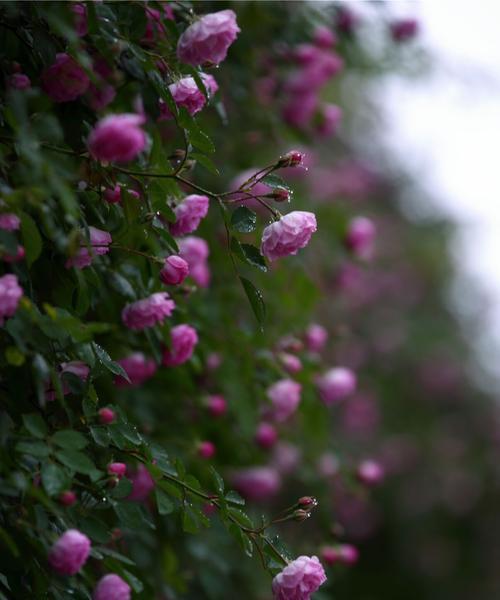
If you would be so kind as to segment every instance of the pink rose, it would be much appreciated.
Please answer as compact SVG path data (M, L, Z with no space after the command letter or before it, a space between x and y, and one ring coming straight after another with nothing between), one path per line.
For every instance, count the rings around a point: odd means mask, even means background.
M342 118L342 109L336 105L332 104L324 104L320 109L320 120L316 128L319 134L326 137L335 133Z
M283 366L286 371L291 374L296 374L302 370L302 364L300 358L292 354L283 352L279 354L279 359Z
M90 238L87 242L82 240L80 248L74 256L67 259L65 264L66 268L74 267L80 269L90 266L96 256L106 255L109 251L109 245L112 241L111 235L107 232L96 228L92 226L88 227ZM82 230L82 237L85 238L86 234L85 230Z
M178 243L180 251L179 255L188 263L189 269L189 275L198 286L203 287L208 287L210 280L210 271L207 263L207 259L209 254L209 248L207 243L204 239L194 236L189 236L179 240Z
M206 103L206 97L198 87L193 77L189 76L183 78L176 82L169 85L169 89L175 102L178 107L184 107L190 115L194 115L201 111ZM207 90L209 96L217 91L218 85L215 80L211 75L202 74L203 82ZM160 99L160 120L171 119L172 115L166 103Z
M331 404L348 396L354 392L356 388L357 382L355 373L349 369L344 367L336 367L329 370L317 379L317 384L320 395L325 404Z
M216 452L216 448L214 444L210 441L203 441L198 444L197 452L200 457L206 460L213 458Z
M133 387L140 386L154 375L157 369L156 363L152 359L148 359L142 352L137 352L117 361L125 371L130 379L130 383L122 377L118 376L115 377L115 384L119 387Z
M316 217L313 213L304 211L294 211L283 216L279 221L274 222L266 227L263 232L262 238L261 249L262 254L271 261L290 255L295 255L299 249L304 248L309 242L312 235L317 229Z
M64 506L69 507L75 504L77 500L77 496L75 492L71 490L62 491L58 498L59 503L63 505Z
M318 26L315 30L313 35L314 43L317 46L324 49L329 49L333 47L337 42L337 37L335 33L329 28L325 26Z
M181 324L172 328L171 333L171 348L165 348L163 355L163 365L168 366L177 366L184 363L191 358L195 347L198 342L198 336L196 330L192 327L186 324Z
M318 324L311 324L306 330L304 336L305 342L308 350L312 352L320 352L324 347L327 341L328 337L328 333L325 328Z
M51 567L58 573L62 575L73 575L77 573L86 562L90 552L91 544L90 540L86 535L75 529L70 529L65 532L55 543L50 550L48 556L48 561Z
M330 565L338 563L344 564L349 566L355 564L359 557L359 552L357 548L350 544L343 544L335 546L324 546L321 550L321 556L325 563Z
M419 27L418 22L414 19L401 19L396 21L395 21L390 24L390 29L393 40L397 42L402 42L407 41L413 38L417 35Z
M72 57L65 53L60 53L56 55L56 62L52 65L43 71L41 78L42 84L42 89L49 95L51 99L58 103L73 101L86 92L90 82L89 78L83 69Z
M108 188L104 190L103 196L106 202L113 204L120 203L122 200L122 186L118 184L113 188ZM135 199L140 199L140 194L135 190L127 188L126 192Z
M268 388L266 393L272 405L272 418L278 422L284 422L296 411L301 399L301 384L289 379L284 379L275 383Z
M227 402L222 395L210 395L206 401L206 405L209 412L213 417L218 417L226 413L227 409Z
M258 425L255 435L255 441L260 447L264 449L268 449L272 447L276 442L278 438L278 433L275 428L271 423L263 422Z
M300 556L289 564L273 579L272 588L275 600L310 600L311 596L327 579L322 565L317 557Z
M163 322L165 318L171 316L175 306L175 302L169 298L168 292L157 292L148 297L127 305L122 312L122 321L128 328L139 330L154 326L155 324Z
M96 160L111 162L127 162L133 159L145 148L146 142L146 135L140 126L144 121L144 117L140 115L131 113L124 113L107 116L98 122L88 138L88 147L91 154Z
M19 286L17 276L12 274L6 274L0 278L0 327L4 324L5 319L14 315L18 307L19 302L23 294L23 289Z
M8 231L12 231L19 230L21 222L19 217L12 213L0 213L0 229Z
M74 14L74 20L76 32L79 37L84 37L88 32L87 10L85 4L81 3L71 3L71 9Z
M136 472L127 470L127 477L132 481L132 490L127 499L131 501L144 502L155 487L155 483L146 467L142 464L138 465Z
M108 408L104 407L106 408L103 408L98 411L99 423L104 425L108 425L113 423L116 419L116 415L114 411L112 409Z
M236 22L236 16L233 10L223 10L215 13L207 14L188 27L180 37L177 46L177 55L180 61L195 66L208 64L217 65L226 58L228 48L235 40L240 30Z
M170 232L175 236L185 235L191 233L197 229L202 219L207 215L209 206L209 198L206 196L193 194L188 196L175 208L176 222L170 225Z
M88 89L88 103L91 108L96 111L101 110L110 104L114 99L116 95L116 90L109 82L113 75L113 70L104 58L99 56L94 59L93 65L93 69L96 80L96 83L91 82Z
M361 216L359 216L354 218L349 222L347 231L344 240L345 245L357 258L366 259L372 258L374 241L376 234L376 230L375 225L372 220Z
M147 20L146 29L141 43L148 45L153 45L155 41L166 37L166 29L162 22L162 16L160 11L149 7L146 7L145 11ZM171 20L174 20L174 14L171 6L164 4L163 7L164 18Z
M232 484L237 491L247 500L260 501L267 499L275 495L279 490L281 486L281 477L273 467L263 467L252 467L240 470L232 478Z
M120 479L125 475L127 468L126 464L124 463L117 462L115 463L110 463L107 468L107 470L108 474L113 475Z
M9 77L8 82L8 87L12 89L23 90L31 88L31 83L30 79L26 74L20 73L14 73Z
M98 582L92 596L92 600L130 600L131 596L131 588L123 579L116 574L108 574L102 577Z
M161 270L159 275L162 282L167 285L180 285L189 274L189 266L186 260L181 257L176 255L172 255L167 258Z
M285 88L287 92L294 94L302 94L316 92L343 68L343 59L335 53L322 50L313 46L306 60L302 59L304 63L286 83Z
M383 480L384 476L384 471L382 465L378 461L371 459L366 459L359 464L357 468L356 475L360 482L364 483L365 485L372 486L379 484Z

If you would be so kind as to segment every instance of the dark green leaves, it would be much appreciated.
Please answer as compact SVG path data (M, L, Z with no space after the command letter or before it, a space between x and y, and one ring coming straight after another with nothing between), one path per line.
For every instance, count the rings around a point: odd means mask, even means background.
M170 514L174 509L174 504L170 498L160 489L157 488L155 491L155 495L159 514L164 515Z
M42 239L34 220L26 213L22 212L20 216L21 218L21 235L25 251L25 255L29 268L36 259L40 256L42 249Z
M92 342L92 347L100 363L107 369L114 374L120 376L130 383L130 380L127 374L121 365L111 359L109 355L101 346L94 342Z
M231 220L231 228L236 231L242 233L249 233L255 230L256 225L257 221L257 216L255 212L251 210L244 206L240 206L232 213Z
M53 496L57 495L67 488L68 484L68 478L64 470L56 464L50 463L42 465L41 474L42 485L49 496Z
M263 324L265 320L266 312L265 304L261 293L249 280L245 278L240 276L240 280L247 296L255 316L258 322L262 329Z
M81 450L88 445L88 440L80 433L76 431L70 430L62 430L55 433L52 437L52 441L57 445L65 449Z
M64 450L56 451L55 455L60 462L76 472L88 475L94 475L96 472L96 467L87 455L79 451L68 449Z
M130 502L121 502L116 504L114 508L121 525L126 528L134 530L141 530L146 526L152 529L156 528L149 518L146 512L142 506L138 504Z
M36 413L24 415L22 417L25 428L35 437L40 438L44 438L47 433L47 427L44 420L40 415Z
M238 259L251 266L259 269L266 273L267 270L267 265L264 258L256 247L249 244L241 244L234 236L231 240L231 250Z

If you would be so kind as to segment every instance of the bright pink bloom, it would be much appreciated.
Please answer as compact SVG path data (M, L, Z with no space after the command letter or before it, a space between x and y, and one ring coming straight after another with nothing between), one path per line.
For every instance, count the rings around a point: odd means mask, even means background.
M56 55L56 62L43 71L41 78L42 82L42 89L49 95L51 99L58 103L73 101L86 92L90 82L89 78L84 70L72 57L65 53L60 53Z
M267 499L275 495L279 490L281 486L281 477L273 467L252 467L240 470L232 478L232 483L234 487L245 499L250 500L259 501Z
M275 600L310 600L312 594L317 591L327 578L324 569L317 557L300 556L289 564L273 579L272 588Z
M116 95L116 91L113 85L109 81L113 75L113 70L105 59L98 55L94 60L93 65L93 69L96 79L96 83L91 82L88 91L88 103L91 108L96 111L101 110L110 104L114 99Z
M308 56L306 64L296 71L286 84L286 91L292 94L303 94L316 92L343 68L343 61L341 57L334 53L312 46L311 54Z
M335 546L324 546L321 550L321 556L325 563L332 565L337 563L341 563L347 565L352 565L356 563L359 557L359 552L357 548L350 544L342 544Z
M394 41L398 42L402 42L407 41L413 38L417 35L419 27L418 21L414 19L400 19L391 23L390 28L392 37Z
M12 231L19 230L21 222L19 217L13 213L0 213L0 229L8 231Z
M127 467L125 463L116 462L114 463L110 463L107 468L107 470L108 474L113 475L120 479L124 476L127 470Z
M55 543L50 550L48 556L48 561L53 570L62 575L74 575L80 570L87 560L90 552L91 542L87 536L75 529L70 529L65 532Z
M169 85L169 89L175 102L178 107L184 107L190 115L194 115L201 111L206 103L206 99L204 95L197 85L193 77L189 76L183 78L176 82ZM168 106L164 101L160 101L160 111L161 113L160 120L172 118L172 115Z
M116 416L114 411L112 409L108 408L103 408L98 411L99 421L102 424L107 425L112 423L116 420Z
M124 113L107 116L98 122L88 138L88 147L90 152L94 159L107 162L127 162L133 159L145 148L146 142L146 137L144 132L140 126L144 121L144 117L140 115L131 113Z
M60 503L64 506L69 507L75 504L77 500L77 497L75 492L71 490L68 490L64 491L60 494L58 499Z
M167 258L161 270L159 275L162 282L167 285L180 285L189 274L189 266L186 260L181 257L176 255L172 255Z
M337 42L337 37L335 33L329 28L325 26L318 26L315 30L313 36L314 41L315 45L321 48L326 49L332 48Z
M170 316L175 308L175 303L166 292L157 292L148 297L127 305L122 312L122 321L128 328L139 330L154 326L158 323L162 323L165 319Z
M180 61L193 66L210 64L217 65L226 58L228 48L235 40L240 30L236 22L236 16L233 10L224 10L205 15L187 28L179 39L177 47L177 55Z
M275 383L268 388L266 393L272 405L271 417L278 422L285 422L297 409L301 399L301 384L289 379L284 379Z
M284 352L279 354L279 359L283 366L286 371L291 374L296 374L302 370L302 363L299 357L293 354L285 353Z
M208 459L212 458L215 454L216 450L215 446L212 442L208 441L203 441L198 444L197 452L199 456L204 459Z
M227 403L225 399L222 395L210 395L206 401L206 405L211 415L215 417L218 417L226 413L227 409Z
M84 37L88 32L87 10L84 3L76 3L72 2L71 5L71 9L74 14L74 20L76 32L79 37Z
M181 324L172 328L171 333L171 344L170 348L165 348L163 355L163 365L168 366L177 366L184 363L190 359L198 342L198 336L196 330L192 327L186 324Z
M31 83L30 79L26 74L18 73L14 73L9 77L8 82L8 87L12 89L23 90L31 88Z
M130 384L127 380L120 376L115 376L115 384L119 387L136 387L141 385L155 374L157 366L154 360L147 358L142 352L135 352L127 357L117 361L125 371L130 379Z
M65 264L66 268L74 267L80 269L90 266L96 256L106 255L109 251L109 245L112 241L111 235L107 232L91 226L88 227L90 238L87 244L85 230L82 230L82 238L84 238L81 243L80 248L75 255L67 259Z
M262 235L261 251L263 255L272 261L285 256L297 254L298 250L305 247L309 242L312 235L317 229L316 217L313 213L304 211L294 211L284 216L278 221L272 223L265 228Z
M209 206L209 200L207 196L193 194L188 196L175 208L176 222L170 225L170 232L175 236L179 236L191 233L197 229L202 219L207 215Z
M271 448L276 442L278 438L278 433L273 425L269 423L265 422L261 422L258 426L255 435L255 440L258 445L262 448L267 449Z
M317 384L320 395L325 404L331 404L348 396L354 392L356 388L357 382L355 373L349 369L344 367L336 367L329 370L317 379Z
M0 327L4 324L5 319L14 315L18 307L19 302L23 294L23 289L19 286L17 276L12 274L6 274L0 278Z
M323 136L330 136L336 132L342 117L342 109L336 105L332 104L323 104L320 109L320 121L317 127L317 131Z
M372 220L361 216L359 216L352 219L349 224L344 240L346 247L353 252L353 254L359 258L368 259L372 256L374 240L376 235L376 229Z
M373 486L379 484L383 480L384 476L384 471L382 465L377 461L370 459L368 459L363 461L358 465L356 473L358 479L364 484L369 486Z
M112 573L104 576L99 580L92 596L92 600L131 600L131 588L123 579L116 574Z
M189 264L189 275L199 287L208 287L210 280L210 270L208 266L207 260L209 253L209 248L207 243L204 239L194 236L188 236L177 241L180 251L179 255Z
M319 352L325 347L328 337L328 333L325 328L318 324L311 324L305 332L304 337L306 345L309 351L314 352Z
M138 465L136 472L127 470L127 477L132 481L132 491L127 498L128 500L140 502L144 502L155 487L155 483L146 467L142 464Z

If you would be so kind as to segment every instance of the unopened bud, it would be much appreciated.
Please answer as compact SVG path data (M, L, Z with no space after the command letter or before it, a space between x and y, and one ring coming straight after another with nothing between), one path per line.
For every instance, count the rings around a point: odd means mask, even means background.
M304 156L300 151L292 150L287 153L281 157L278 162L278 167L282 168L287 167L295 167L301 165L303 161Z
M299 498L298 502L297 502L300 506L309 508L310 509L315 507L319 504L316 498L309 496L304 496L300 498Z
M275 187L272 192L266 195L266 197L270 198L278 202L285 202L290 200L291 193L287 188L281 187Z
M294 511L293 516L294 520L298 522L300 522L304 521L310 517L311 516L309 511L301 509L298 509Z

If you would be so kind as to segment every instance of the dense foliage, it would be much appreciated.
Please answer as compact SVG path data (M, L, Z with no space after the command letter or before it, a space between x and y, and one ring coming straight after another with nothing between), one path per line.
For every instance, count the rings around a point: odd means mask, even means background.
M381 5L361 18L350 4L266 2L96 2L3 2L0 8L0 53L4 72L0 130L1 373L0 598L159 598L268 598L306 600L316 598L492 599L498 586L495 503L499 492L493 457L498 434L493 406L470 383L465 371L470 351L442 296L450 275L446 223L409 223L399 206L409 178L377 148L377 108L370 99L371 81L399 69L415 76L426 60L414 39L418 27L413 20L390 22Z

